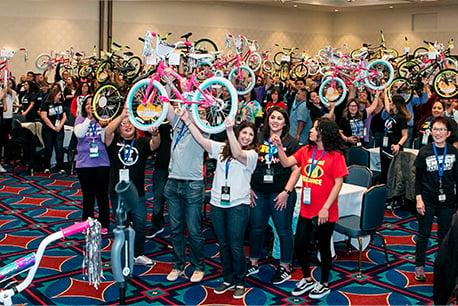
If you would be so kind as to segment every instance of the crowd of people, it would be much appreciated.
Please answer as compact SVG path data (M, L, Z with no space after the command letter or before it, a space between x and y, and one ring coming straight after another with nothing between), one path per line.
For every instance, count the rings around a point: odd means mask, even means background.
M259 272L259 261L263 255L263 238L271 217L280 240L280 260L270 282L280 284L290 279L293 257L298 259L303 276L290 294L297 296L307 294L311 298L320 299L330 293L329 281L332 262L330 246L334 225L338 218L338 195L347 174L346 149L351 146L380 147L381 175L378 182L385 183L390 162L405 147L422 147L415 162L417 170L415 182L419 220L415 276L418 281L425 281L425 252L434 214L438 216L438 234L440 243L450 226L452 213L456 210L455 188L457 180L456 165L458 117L454 100L440 100L430 93L428 79L410 102L400 95L389 97L386 92L350 87L346 102L339 105L322 103L317 93L321 77L290 79L283 83L276 75L258 74L254 90L240 97L237 117L225 119L226 132L216 135L206 135L199 130L186 110L170 107L165 125L140 132L131 124L127 108L107 125L98 123L92 113L91 102L95 85L92 79L76 79L65 72L50 85L40 74L29 72L16 82L12 77L0 95L2 111L0 141L3 164L9 162L8 139L12 130L25 122L43 122L42 136L45 153L43 172L66 174L63 149L64 125L74 126L71 145L77 153L76 168L83 196L82 220L93 216L96 202L103 235L110 231L110 205L113 213L118 202L115 186L120 180L133 182L140 196L128 215L135 233L134 260L137 265L154 266L155 261L144 254L145 239L154 237L165 230L164 208L166 204L170 226L170 242L173 249L172 269L167 276L168 281L176 281L185 274L187 241L189 245L189 260L193 269L190 281L197 284L205 277L204 242L201 213L204 200L204 159L216 160L210 200L213 228L219 242L223 281L213 290L217 295L234 289L233 298L244 297L246 278ZM149 155L154 157L153 189L154 195L151 227L147 226L147 210L145 200L145 167ZM321 258L321 281L313 281L310 268L311 235L317 240ZM296 204L296 183L302 175L300 216L295 234L292 229L293 210ZM249 259L245 255L244 240L249 229ZM56 154L56 166L52 168L51 157L54 150Z

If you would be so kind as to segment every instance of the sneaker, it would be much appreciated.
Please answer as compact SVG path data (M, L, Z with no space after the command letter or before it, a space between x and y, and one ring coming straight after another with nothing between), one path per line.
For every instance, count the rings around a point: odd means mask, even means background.
M50 169L45 169L44 172L44 174L49 174L51 172Z
M168 281L172 282L177 280L179 277L184 275L184 271L176 269L172 269L172 270L167 276L167 281Z
M192 283L196 283L201 282L204 276L204 272L203 271L195 270L192 275L190 279L191 284Z
M243 287L238 287L238 285L235 289L233 296L234 299L240 299L244 297L245 293L245 288Z
M420 282L425 282L426 280L426 278L424 270L424 266L416 266L415 269L415 280L419 281Z
M234 289L235 286L233 284L229 284L224 282L215 288L214 289L214 293L217 294L222 294L229 290Z
M4 173L7 172L1 164L0 165L0 173Z
M101 231L102 236L103 235L107 235L108 233L108 228L102 228Z
M58 173L62 175L66 174L66 171L63 169L61 169L61 171L60 169Z
M157 230L151 229L147 229L145 237L150 239L155 237L157 235L163 232L164 232L164 227L161 228Z
M259 272L259 268L258 265L252 265L251 261L250 263L249 261L247 268L247 275L245 276L249 276L251 275L256 274Z
M328 286L326 286L320 282L317 282L314 287L313 289L309 294L309 298L314 299L320 299L329 294L331 290L330 289Z
M134 265L150 266L154 266L156 264L154 260L151 259L144 255L140 255L142 256L134 257Z
M280 284L291 278L291 276L290 272L287 271L286 268L280 265L276 270L276 271L271 280L272 283L275 284Z
M315 284L312 280L310 281L308 281L304 278L302 278L297 284L296 282L296 286L291 293L294 296L301 296L299 295L307 294L314 288Z

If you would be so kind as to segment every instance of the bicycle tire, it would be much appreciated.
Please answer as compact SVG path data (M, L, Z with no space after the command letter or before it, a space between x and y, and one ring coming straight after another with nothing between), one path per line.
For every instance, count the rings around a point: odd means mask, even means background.
M81 78L85 78L89 76L92 72L93 71L92 66L93 65L84 65L80 67L78 71L78 76Z
M289 63L283 63L280 67L279 72L279 76L280 80L285 81L288 79L289 71L290 73L289 67Z
M345 100L347 92L347 88L344 81L337 77L330 77L325 79L322 83L319 88L319 93L320 101L324 104L328 106L331 99L336 102L336 106L340 104ZM334 81L336 84L336 86L333 86Z
M399 95L403 97L406 103L410 101L412 99L413 95L413 90L411 82L406 78L402 77L398 77L393 80L388 86L387 91L388 95L391 97L395 95Z
M49 54L43 53L36 58L35 62L35 66L40 70L45 70L49 68L50 66L51 57Z
M254 71L257 72L261 67L262 60L261 56L257 53L252 53L247 59L247 63L250 68Z
M363 51L359 48L357 49L355 49L350 52L350 55L351 59L358 60L360 59L355 55L361 54L360 53Z
M274 72L275 68L274 70L274 63L272 61L268 60L264 60L262 64L263 70L268 73L270 73Z
M449 57L445 57L444 62L445 62L444 65L445 66L444 69L453 69L457 70L458 69L458 65L457 61L453 58Z
M112 66L110 62L102 62L98 67L96 71L96 79L100 85L101 84L106 83L110 78L110 74Z
M130 67L128 66L135 68L134 70L128 72L127 74L127 78L130 80L131 80L137 77L139 74L142 67L142 61L140 57L136 56L132 56L121 64L125 67Z
M255 80L256 80L254 72L250 67L245 65L241 65L241 66L233 68L230 73L228 78L231 83L235 85L236 90L239 95L243 95L250 92L254 88L255 84Z
M458 71L454 69L443 69L434 77L433 84L433 89L436 94L441 98L446 99L450 99L456 97L458 93L458 87L457 89L458 79Z
M226 129L224 122L226 117L235 118L237 112L238 102L238 94L233 84L223 77L211 77L203 82L195 93L192 100L194 102L191 107L192 111L192 115L195 123L199 129L206 133L213 134L220 133ZM205 109L205 118L203 119L199 114L199 106ZM209 98L213 104L207 107L204 103ZM225 93L224 88L228 91L229 95L226 99L222 98Z
M277 66L281 66L282 61L282 57L285 55L282 51L278 51L280 52L275 53L274 58L274 62Z
M195 69L196 76L199 81L202 81L208 78L211 73L210 71L211 67L211 64L206 62L202 62L204 63L200 63Z
M115 84L104 84L97 89L92 100L92 108L94 117L100 122L107 123L111 120L121 114L124 98Z
M387 87L391 83L394 78L394 70L392 66L388 61L384 60L374 60L369 63L365 72L366 76L365 81L367 87L374 90L381 90Z
M302 63L300 63L294 66L292 71L293 75L297 78L305 78L307 77L309 73L308 69L306 65Z
M161 96L168 97L167 93L163 85L156 80L151 83L151 79L142 79L134 84L129 91L126 100L127 105L130 109L130 113L129 117L132 124L137 128L144 131L151 127L158 127L166 118L170 106L169 103L163 103L160 99ZM146 102L146 107L143 101L146 94L148 95Z
M203 53L209 53L218 51L217 45L211 40L206 38L204 38L197 40L194 44L194 49Z
M425 55L421 53L426 53L428 52L428 48L424 47L419 47L415 49L413 53L413 58L417 58L423 56Z
M415 61L404 61L406 62L402 62L398 67L398 75L401 77L408 78L414 75L417 75L421 68L420 67Z

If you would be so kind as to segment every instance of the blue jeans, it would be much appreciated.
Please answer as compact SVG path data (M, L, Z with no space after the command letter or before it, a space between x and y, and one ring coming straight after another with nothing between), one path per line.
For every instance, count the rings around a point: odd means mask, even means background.
M168 175L168 168L162 168L158 167L154 169L153 176L153 180L152 178L153 184L152 189L154 196L152 203L153 209L152 220L151 218L152 224L152 230L158 230L164 227L164 202L165 204L164 191L165 185L167 181Z
M211 207L211 217L214 230L220 246L220 256L222 268L222 273L224 282L236 285L245 286L246 274L246 260L244 246L244 236L247 226L249 218L250 206L243 204L228 208Z
M272 217L275 227L279 236L281 253L280 263L285 264L291 263L293 256L293 247L294 249L292 226L292 219L297 195L295 189L288 197L286 209L280 211L275 208L275 199L279 193L266 193L254 191L257 196L256 206L251 209L250 214L250 259L258 259L260 258L264 240L264 235L270 216Z
M145 254L144 251L145 237L146 217L147 215L145 197L140 195L135 203L135 207L131 207L131 210L128 215L129 220L135 233L134 248L134 256L137 257ZM114 215L118 206L118 198L117 194L110 194L110 198L111 204L113 211Z
M164 195L167 200L167 205L170 223L171 237L171 241L173 249L173 254L172 269L184 270L186 262L186 247L185 230L187 226L189 235L190 253L191 264L194 266L194 270L204 271L204 237L202 231L201 216L203 203L204 181L179 180L169 178L165 186Z

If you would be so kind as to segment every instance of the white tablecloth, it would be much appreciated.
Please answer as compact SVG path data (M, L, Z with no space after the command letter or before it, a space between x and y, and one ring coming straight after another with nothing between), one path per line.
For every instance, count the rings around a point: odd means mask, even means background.
M375 147L377 148L369 148L368 150L370 153L370 169L373 171L381 172L380 152L380 147ZM419 151L418 149L404 148L403 152L409 152L414 154L417 155Z

